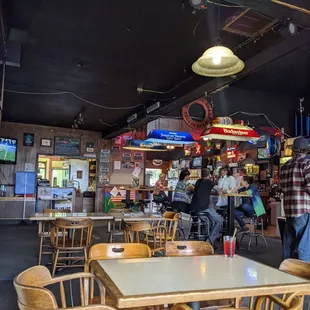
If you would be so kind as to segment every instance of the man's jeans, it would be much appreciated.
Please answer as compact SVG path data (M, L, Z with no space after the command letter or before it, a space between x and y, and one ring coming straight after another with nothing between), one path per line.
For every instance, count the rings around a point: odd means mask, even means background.
M245 203L239 207L235 208L234 213L236 221L237 221L241 228L245 226L245 224L243 220L243 217L246 216L250 217L254 216L255 212L254 208L252 204L249 204Z
M294 258L294 252L297 246L298 258L303 261L310 262L310 213L306 213L298 217L287 218L286 226L284 231L283 242L283 259Z
M222 216L218 214L214 208L211 207L207 209L207 212L209 217L213 223L210 234L210 240L211 240L213 244L215 241L219 236L222 231L223 227L223 220Z

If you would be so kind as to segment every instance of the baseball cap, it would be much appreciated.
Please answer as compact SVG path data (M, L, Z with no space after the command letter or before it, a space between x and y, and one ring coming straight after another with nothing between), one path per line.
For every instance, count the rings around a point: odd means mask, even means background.
M296 150L305 150L309 148L309 143L306 138L301 137L299 137L295 139L293 143L293 149Z

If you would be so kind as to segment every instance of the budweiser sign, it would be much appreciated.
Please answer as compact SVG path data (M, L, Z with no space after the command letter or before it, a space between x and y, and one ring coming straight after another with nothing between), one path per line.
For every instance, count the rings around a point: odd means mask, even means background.
M225 134L240 136L248 136L249 134L249 130L242 130L238 129L240 130L229 129L223 128L224 135Z

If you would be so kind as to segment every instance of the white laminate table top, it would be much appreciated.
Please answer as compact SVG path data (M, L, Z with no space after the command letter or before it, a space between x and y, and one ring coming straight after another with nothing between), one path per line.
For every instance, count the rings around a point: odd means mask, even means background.
M111 279L114 287L113 289L119 291L121 297L113 296L118 302L118 306L130 307L129 303L126 304L126 298L132 300L136 297L135 306L147 304L146 297L150 298L150 303L156 304L156 300L151 301L155 295L170 296L176 302L207 300L205 297L212 299L216 297L228 298L227 292L234 291L230 297L251 296L251 289L256 290L254 296L266 294L273 294L289 292L294 292L299 289L304 291L305 287L310 291L310 282L304 279L290 275L273 268L237 255L233 258L226 258L221 255L215 255L213 256L177 257L167 257L140 259L106 260L101 260L97 261L97 267ZM210 295L201 296L201 291ZM263 287L267 287L268 291L264 290L259 290ZM109 287L110 280L106 283ZM138 303L139 297L142 303ZM214 291L217 295L213 295Z
M113 216L109 215L106 213L100 212L80 213L70 213L54 212L52 213L36 213L32 216L30 218L31 221L52 221L56 219L57 218L89 218L93 220L112 220Z
M147 215L149 214L139 215L133 215L135 214L127 215L127 216L123 214L117 213L109 213L109 215L112 215L115 221L119 221L123 220L126 221L160 221L165 220L165 218L161 216Z

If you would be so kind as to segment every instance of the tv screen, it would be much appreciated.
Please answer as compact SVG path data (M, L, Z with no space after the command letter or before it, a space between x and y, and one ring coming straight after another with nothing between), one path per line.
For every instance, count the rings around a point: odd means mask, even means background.
M16 163L17 145L17 140L15 139L3 137L0 137L0 163L10 164L14 164Z
M189 169L190 167L190 160L188 159L180 159L180 168L183 169Z
M198 157L193 157L192 160L192 168L201 168L202 166L202 157L200 156Z
M261 148L257 149L257 159L260 160L266 160L270 158L269 152L267 148Z

